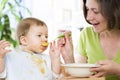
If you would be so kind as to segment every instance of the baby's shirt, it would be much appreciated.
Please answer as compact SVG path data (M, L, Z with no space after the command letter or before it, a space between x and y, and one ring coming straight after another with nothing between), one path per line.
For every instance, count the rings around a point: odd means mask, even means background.
M6 57L6 79L9 80L53 80L52 77L53 79L51 68L51 64L50 57L47 55L43 53L41 54L33 54L19 50L13 50L13 51L7 54Z

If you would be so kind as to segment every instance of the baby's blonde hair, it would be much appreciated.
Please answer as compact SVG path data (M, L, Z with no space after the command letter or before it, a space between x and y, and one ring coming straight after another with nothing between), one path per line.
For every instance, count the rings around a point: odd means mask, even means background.
M20 38L21 36L25 36L28 32L31 26L35 25L43 27L43 26L47 27L46 23L36 18L30 17L28 18L26 18L20 21L17 27L17 38L19 42L20 45L21 43L20 42Z

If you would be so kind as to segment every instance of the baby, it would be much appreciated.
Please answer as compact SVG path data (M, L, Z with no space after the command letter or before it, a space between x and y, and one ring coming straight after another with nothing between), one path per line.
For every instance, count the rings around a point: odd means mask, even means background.
M50 49L49 54L50 52L51 60L50 57L48 55L44 54L44 51L47 49L48 45L48 29L46 24L42 21L38 19L30 17L31 18L26 18L21 21L20 22L17 27L17 36L19 44L19 48L18 49L10 50L4 49L8 46L10 46L10 44L8 41L2 40L0 42L0 78L5 78L8 80L54 80L54 78L58 77L60 73L60 65L59 52L54 42L52 43L50 43ZM50 67L52 66L52 68ZM51 64L52 62L52 65ZM55 65L56 64L58 65Z

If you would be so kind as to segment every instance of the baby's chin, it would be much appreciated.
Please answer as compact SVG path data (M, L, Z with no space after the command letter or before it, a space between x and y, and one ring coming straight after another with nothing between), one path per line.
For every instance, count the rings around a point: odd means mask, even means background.
M46 50L40 50L37 52L35 53L41 54Z

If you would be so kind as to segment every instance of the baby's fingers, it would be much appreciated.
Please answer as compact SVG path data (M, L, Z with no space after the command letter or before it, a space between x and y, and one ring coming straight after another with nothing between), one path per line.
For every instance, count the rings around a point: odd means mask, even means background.
M4 40L0 41L0 50L3 49L4 49L9 46L12 45L7 41Z

